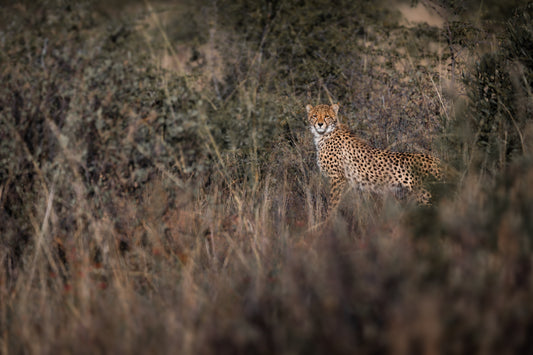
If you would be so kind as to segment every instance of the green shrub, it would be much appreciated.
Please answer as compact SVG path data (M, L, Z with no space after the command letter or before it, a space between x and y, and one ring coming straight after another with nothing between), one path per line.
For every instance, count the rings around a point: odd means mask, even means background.
M504 36L502 40L502 47L493 52L483 54L476 63L472 75L466 77L466 83L470 87L469 96L472 106L472 123L477 136L476 140L485 157L484 168L491 171L502 168L515 157L520 156L525 152L527 143L526 132L531 123L533 108L531 101L531 87L533 71L531 56L529 49L533 44L533 30L530 19L532 12L532 6L526 6L510 19Z

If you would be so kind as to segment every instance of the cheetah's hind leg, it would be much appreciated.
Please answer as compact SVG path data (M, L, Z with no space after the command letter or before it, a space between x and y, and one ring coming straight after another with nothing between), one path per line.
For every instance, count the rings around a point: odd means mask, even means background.
M414 197L416 202L420 205L427 206L431 206L431 199L432 195L431 194L427 189L423 188L419 188L413 192Z

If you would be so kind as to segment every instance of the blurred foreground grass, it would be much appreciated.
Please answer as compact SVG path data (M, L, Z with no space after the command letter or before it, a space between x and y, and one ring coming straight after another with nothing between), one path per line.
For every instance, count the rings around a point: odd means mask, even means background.
M0 19L0 343L1 353L271 353L524 354L533 352L533 275L532 271L533 199L532 113L533 51L532 7L523 4L424 2L444 19L441 28L421 23L406 24L393 5L362 1L340 1L334 7L326 1L69 2L60 0L3 4ZM340 216L324 224L327 186L316 168L314 146L305 126L304 105L340 101L343 120L377 147L434 153L459 173L453 181L433 187L438 197L432 208L422 208L391 198L348 192Z

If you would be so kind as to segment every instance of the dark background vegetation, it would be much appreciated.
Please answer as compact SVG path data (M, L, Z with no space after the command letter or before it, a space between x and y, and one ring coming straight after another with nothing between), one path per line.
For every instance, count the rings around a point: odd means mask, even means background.
M71 1L2 1L0 23L0 353L266 353L533 354L533 144L533 5L520 1L423 1L411 3L380 1ZM341 214L325 223L327 184L317 170L312 139L305 122L305 104L340 102L342 120L373 145L393 150L430 153L444 160L449 179L432 187L436 200L428 209L386 196L347 193ZM406 11L427 8L441 21L406 21Z

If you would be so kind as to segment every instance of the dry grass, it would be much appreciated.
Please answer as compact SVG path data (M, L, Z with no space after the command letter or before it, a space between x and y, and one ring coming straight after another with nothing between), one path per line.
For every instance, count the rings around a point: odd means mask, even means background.
M477 52L476 43L492 36L480 24L470 25L451 4L442 30L423 25L403 27L399 13L382 6L345 2L326 16L320 6L295 2L254 4L243 1L192 3L116 3L111 6L68 5L56 1L8 6L12 19L3 14L0 36L0 77L5 84L0 99L0 353L244 353L501 354L532 353L533 281L532 264L533 162L530 147L532 100L530 62L518 56L507 68L511 74L495 85L503 98L493 106L473 105L476 95L492 89L477 91L476 70L468 64L486 52ZM433 206L425 209L389 196L366 195L349 190L335 219L325 220L327 185L316 168L313 144L304 122L304 103L341 101L343 120L375 145L396 150L431 152L448 161L455 180L431 187L437 197ZM498 106L493 130L484 130L484 111ZM493 51L514 53L503 44ZM524 25L523 39L532 27Z

